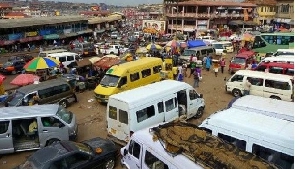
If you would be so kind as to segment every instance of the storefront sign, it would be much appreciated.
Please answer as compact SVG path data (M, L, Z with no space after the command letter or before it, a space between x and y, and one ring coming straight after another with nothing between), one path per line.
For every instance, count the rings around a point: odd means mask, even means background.
M158 31L165 31L166 27L166 23L165 21L157 20L143 20L142 23L143 30L145 28L153 28L157 30Z
M27 37L37 36L38 34L38 32L36 31L32 32L26 32L25 35Z
M72 31L71 27L70 29L64 29L63 32L65 34L71 33Z
M207 25L208 21L206 20L198 20L197 23L199 25Z

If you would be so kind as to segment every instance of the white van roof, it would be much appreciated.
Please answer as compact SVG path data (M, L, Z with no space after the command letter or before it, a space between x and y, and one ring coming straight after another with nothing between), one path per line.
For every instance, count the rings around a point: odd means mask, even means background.
M249 70L239 70L232 76L237 75L243 75L251 77L261 78L265 78L268 79L281 81L285 82L289 82L292 77L292 76L287 75L277 74L270 73L257 71Z
M153 139L153 133L150 133L149 128L145 128L147 129L140 130L138 131L133 134L131 139L133 139L145 145L146 146L148 151L151 149L165 159L171 163L177 168L181 169L192 169L192 168L197 169L201 169L204 168L200 166L191 160L187 157L181 154L177 155L178 156L173 156L167 153L163 146L165 145L159 142L159 140L155 141ZM173 164L172 162L173 160Z
M29 106L23 107L25 106L15 107L4 107L0 109L0 120L16 119L32 117L45 116L51 116L56 114L59 108L59 105L57 104L49 104L47 105L39 105Z
M292 55L282 55L284 56L279 56L267 57L262 60L262 62L287 62L294 63L294 56Z
M289 53L289 52L293 53L294 51L294 49L277 49L277 52L284 52Z
M258 113L234 108L230 108L222 111L217 112L213 114L203 121L200 127L211 126L217 126L220 128L226 129L232 132L247 136L261 141L261 142L267 142L276 146L272 147L268 147L277 151L282 152L289 155L294 156L294 122L289 121L275 118L275 117L266 116Z
M165 80L151 84L126 91L113 95L110 96L110 100L112 99L119 100L128 104L129 104L130 108L132 108L141 103L145 103L148 98L162 98L163 96L164 95L159 95L159 93L167 93L176 92L182 89L184 89L190 87L190 85L184 82L181 82L173 80Z
M286 120L294 122L294 103L285 101L268 98L266 98L258 96L251 95L247 95L238 99L233 103L231 107L233 108L254 112L264 114L264 115Z
M62 52L60 53L53 53L48 55L48 57L58 57L68 55L79 55L77 53L71 52Z
M214 41L216 42L212 42L212 44L228 44L228 43L232 44L232 42L228 41Z

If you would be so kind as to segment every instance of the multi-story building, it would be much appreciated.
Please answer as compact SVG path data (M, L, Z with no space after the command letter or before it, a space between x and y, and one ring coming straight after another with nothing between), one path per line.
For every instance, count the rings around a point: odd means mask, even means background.
M256 5L251 3L243 3L231 1L226 1L212 0L210 1L188 1L173 3L165 3L164 14L168 23L168 33L172 33L176 31L186 32L187 33L189 32L200 31L212 28L226 28L229 22L236 20L241 21L245 21L245 25L248 22L252 24L255 16L255 10Z
M247 0L244 2L252 3L257 5L256 9L257 17L254 18L254 20L257 24L262 25L268 24L272 22L271 21L275 19L276 11L276 7L277 3L276 0Z
M278 23L294 24L294 1L292 0L277 0L276 11L276 17L275 21Z
M13 7L7 3L0 3L0 19L4 18L8 13L12 12L12 9Z

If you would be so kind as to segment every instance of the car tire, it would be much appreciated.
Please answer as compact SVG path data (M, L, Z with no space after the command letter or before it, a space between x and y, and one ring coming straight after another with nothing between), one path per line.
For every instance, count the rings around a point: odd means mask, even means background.
M60 141L61 140L55 139L51 139L47 141L46 146L48 146L52 145L52 144Z
M68 102L65 100L63 100L59 102L59 105L63 106L65 108L69 107L68 106Z
M234 97L238 97L241 96L241 91L238 89L233 89L232 93Z
M199 107L195 116L193 117L197 119L201 118L204 113L204 107Z
M104 165L104 169L114 169L115 167L116 161L115 163L115 158L112 157L112 158L107 159Z
M271 99L281 100L281 98L277 96L270 96Z

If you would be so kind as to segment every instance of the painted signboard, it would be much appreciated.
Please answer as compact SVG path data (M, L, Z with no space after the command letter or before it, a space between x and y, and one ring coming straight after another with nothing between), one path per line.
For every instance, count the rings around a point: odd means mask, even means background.
M165 31L166 27L166 22L161 20L143 20L142 22L143 28L153 28L157 30L158 31Z

